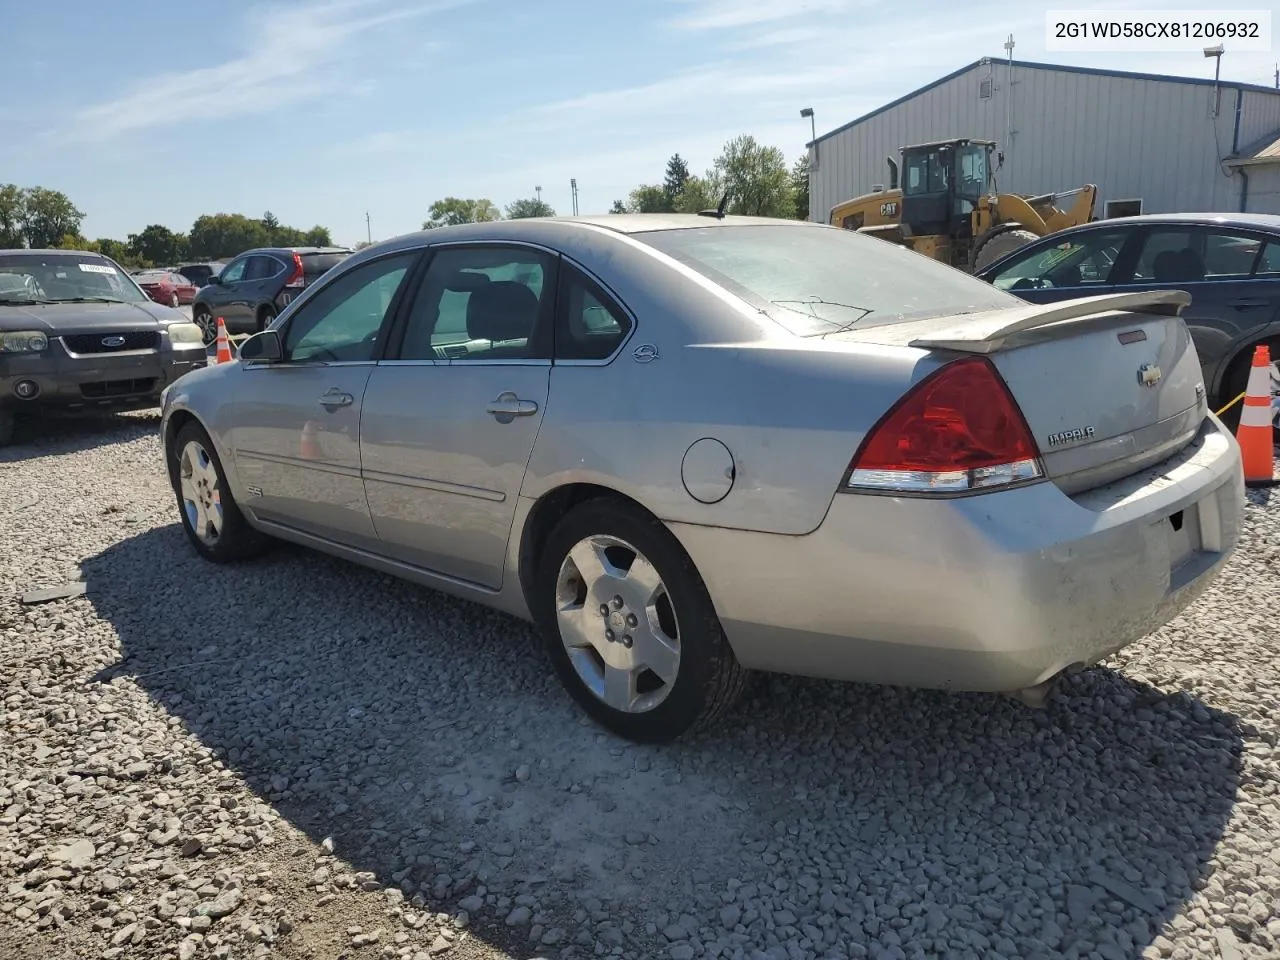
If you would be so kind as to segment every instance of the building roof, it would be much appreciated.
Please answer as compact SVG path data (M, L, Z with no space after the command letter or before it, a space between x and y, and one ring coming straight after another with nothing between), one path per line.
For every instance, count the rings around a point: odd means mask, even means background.
M1266 136L1239 150L1224 161L1227 166L1236 167L1275 164L1280 164L1280 130L1276 130Z
M809 147L828 139L981 66L991 63L1007 64L1011 62L1014 67L1039 70L1123 79L1176 83L1212 87L1215 83L1213 79L1147 73L1017 60L1010 61L1003 58L984 57L952 72L818 137L808 143ZM1223 80L1217 84L1221 89L1237 89L1279 95L1280 90L1262 85L1227 81Z

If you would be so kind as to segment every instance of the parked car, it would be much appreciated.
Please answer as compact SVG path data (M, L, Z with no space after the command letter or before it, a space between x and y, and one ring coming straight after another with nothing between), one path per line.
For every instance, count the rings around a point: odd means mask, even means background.
M207 285L211 277L219 273L225 268L225 264L221 262L204 262L180 265L175 271L181 274L197 286L197 288Z
M1197 347L1211 404L1217 410L1244 392L1255 345L1268 343L1272 357L1280 361L1280 216L1249 214L1172 214L1127 217L1100 221L1065 230L1029 244L978 272L977 276L1028 301L1045 304L1083 296L1132 291L1185 289L1193 298L1183 315ZM1240 409L1238 404L1222 418L1234 429Z
M161 390L186 372L205 366L206 355L199 329L176 310L154 303L117 263L98 254L74 250L0 250L0 447L12 441L17 416L42 409L133 408L157 405Z
M212 343L216 336L216 317L222 317L229 333L251 333L264 329L287 304L327 271L351 254L351 249L335 247L302 247L298 248L264 248L247 251L232 260L217 274L211 276L207 285L201 288L193 302L193 319L205 331L206 343Z
M727 708L750 668L847 680L1014 694L1038 704L1061 672L1096 662L1173 618L1216 577L1238 541L1245 492L1238 444L1208 410L1188 329L1177 315L1186 293L1155 291L1100 302L1034 307L959 271L878 239L820 224L759 218L617 214L598 218L517 220L434 229L372 246L347 259L241 346L238 361L191 374L166 391L161 414L165 456L185 531L198 554L217 563L248 557L278 536L537 621L556 672L583 708L612 731L639 741L663 741ZM1045 377L1067 367L1081 376Z
M170 271L150 270L135 275L134 279L147 295L156 302L175 307L192 303L199 288L182 274Z

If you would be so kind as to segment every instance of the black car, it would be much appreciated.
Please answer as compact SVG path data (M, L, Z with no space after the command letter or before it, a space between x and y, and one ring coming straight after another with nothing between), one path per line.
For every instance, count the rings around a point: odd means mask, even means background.
M229 333L254 333L264 329L291 300L317 279L352 253L351 249L339 247L298 247L294 248L260 248L247 251L234 258L199 291L192 305L192 317L204 332L206 343L212 343L216 336L216 319L221 316Z
M225 264L221 262L186 263L173 270L185 277L198 287L202 287L208 284L211 277L218 274L225 268Z
M1256 214L1206 214L1143 215L1096 221L1056 233L1026 245L977 272L977 276L1032 303L1046 303L1101 294L1176 288L1188 292L1193 300L1183 313L1197 350L1211 406L1217 410L1244 392L1255 345L1268 343L1272 359L1280 358L1280 216ZM1222 418L1233 427L1239 412L1238 404Z
M11 442L18 415L50 407L69 409L102 408L133 409L156 405L162 389L190 370L207 365L200 330L178 310L153 302L117 263L99 254L73 250L0 250L0 447Z

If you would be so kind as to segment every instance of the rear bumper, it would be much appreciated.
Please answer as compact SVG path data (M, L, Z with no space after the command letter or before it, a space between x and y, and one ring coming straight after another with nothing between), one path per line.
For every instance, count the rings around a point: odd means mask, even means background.
M751 668L835 679L961 690L1004 692L1034 686L1070 666L1091 665L1167 623L1207 588L1236 547L1245 498L1238 445L1212 416L1191 446L1159 465L1107 486L1070 498L1049 482L1004 492L947 500L837 494L821 527L807 536L789 537L679 524L671 525L706 581L730 643L742 663Z
M169 344L166 338L161 349L87 355L70 354L54 339L49 349L37 355L14 355L0 358L0 407L19 411L45 407L74 408L136 408L156 405L161 390L187 372L207 365L207 352L202 344ZM35 393L28 396L30 383L35 385Z

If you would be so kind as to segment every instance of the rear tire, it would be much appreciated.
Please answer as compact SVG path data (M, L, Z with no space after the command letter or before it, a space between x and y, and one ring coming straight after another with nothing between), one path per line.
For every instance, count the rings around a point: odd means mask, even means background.
M202 341L207 348L216 341L217 334L216 323L208 307L202 305L198 305L193 308L193 320L202 330Z
M611 497L601 497L576 506L551 531L536 568L530 607L543 636L546 652L564 686L587 714L615 734L638 743L668 743L693 728L709 724L738 701L748 678L729 646L702 579L677 540L660 521L631 504ZM606 698L627 707L611 706Z
M977 272L999 259L1027 244L1041 238L1031 231L1023 229L1011 229L988 235L985 239L979 241L979 245L975 248L973 272Z
M265 330L277 315L277 311L273 308L269 306L262 308L259 312L258 318L257 333Z
M16 426L16 414L10 410L0 409L0 447L5 447L11 444L14 438Z
M177 501L182 524L190 543L202 557L217 564L248 559L261 554L272 544L269 537L252 527L239 509L232 495L216 450L205 430L194 420L180 429L166 452L171 482Z
M1280 339L1268 339L1249 346L1240 352L1232 361L1222 381L1220 393L1215 402L1219 408L1232 401L1246 390L1255 347L1259 345L1268 345L1274 369L1280 374ZM1243 401L1234 404L1231 409L1220 415L1220 420L1233 433L1237 430ZM1280 433L1274 438L1280 441Z

